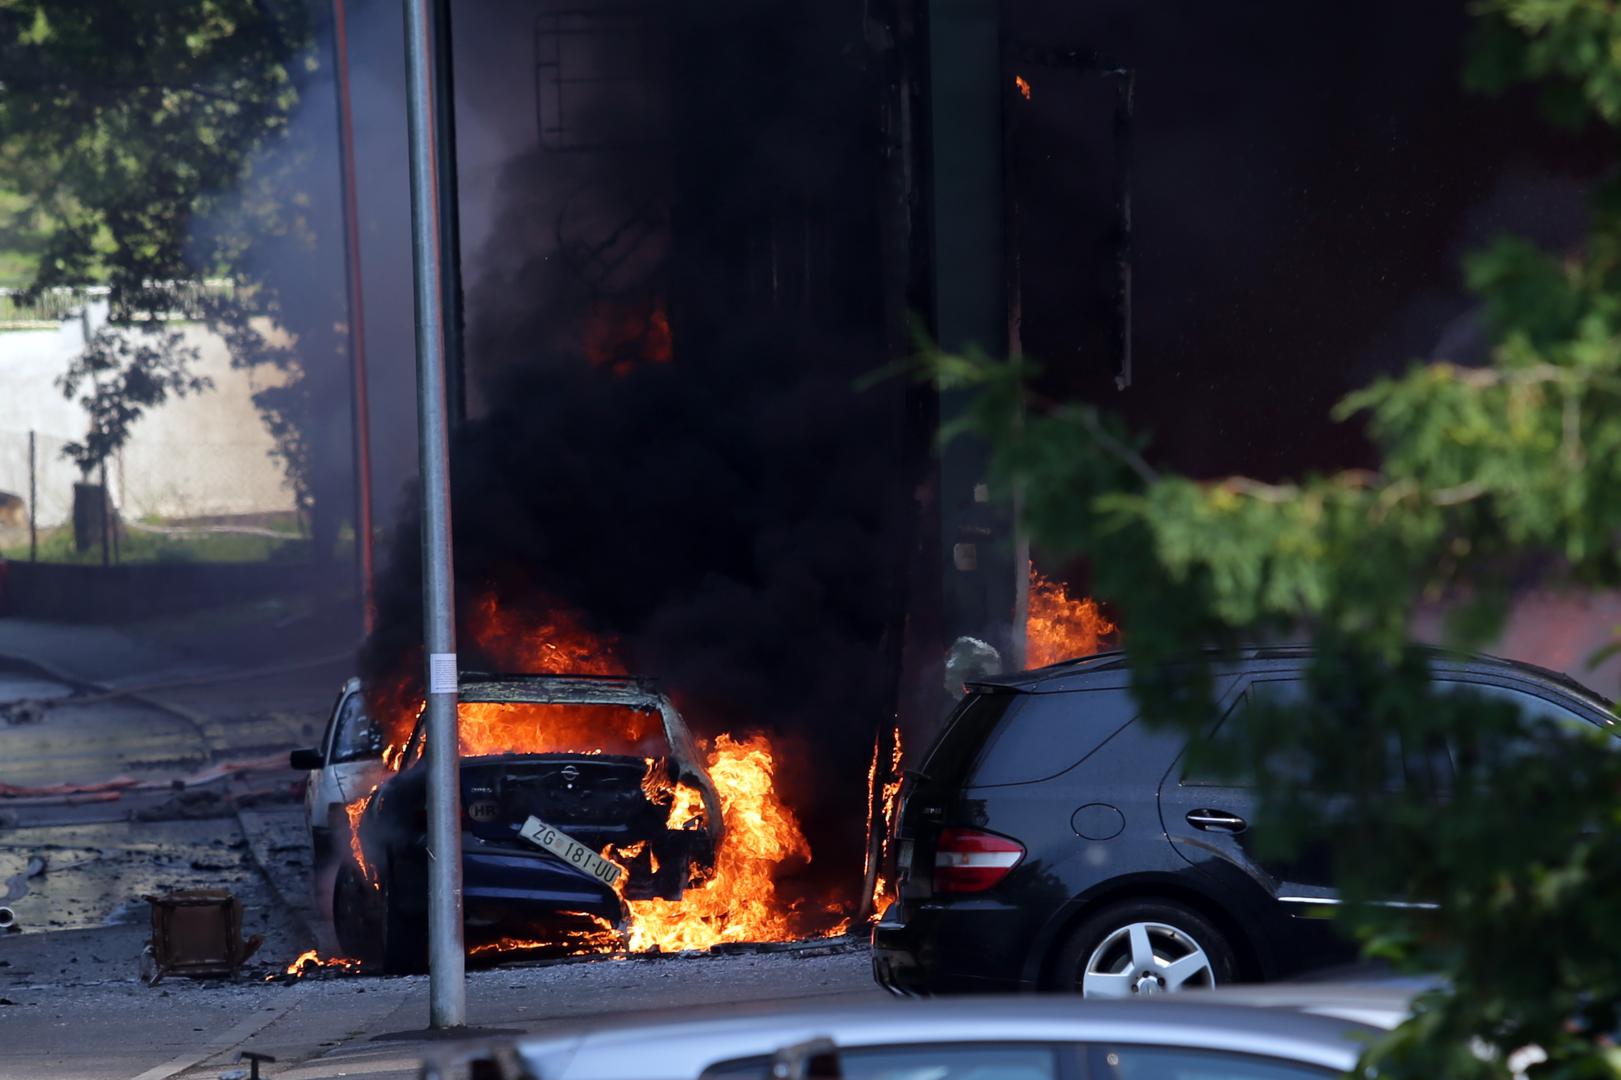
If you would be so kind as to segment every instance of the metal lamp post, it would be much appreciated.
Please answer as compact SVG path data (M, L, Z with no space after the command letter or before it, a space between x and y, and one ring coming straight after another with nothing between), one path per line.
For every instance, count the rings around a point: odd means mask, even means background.
M424 640L427 656L426 732L430 993L430 1025L438 1029L465 1025L465 959L463 940L457 696L445 364L445 337L435 120L437 114L432 31L432 0L405 0L410 181L415 300L424 595Z

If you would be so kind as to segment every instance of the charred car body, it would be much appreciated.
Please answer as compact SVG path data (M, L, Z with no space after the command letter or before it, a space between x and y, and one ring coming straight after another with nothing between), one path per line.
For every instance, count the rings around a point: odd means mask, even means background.
M625 912L622 899L674 899L712 873L723 826L719 799L689 731L668 698L635 679L592 676L463 674L459 707L464 916L470 944L507 937L560 942L582 931L621 926ZM425 733L420 716L393 775L378 787L360 812L351 851L334 887L334 921L344 952L395 971L423 970L426 963L427 876Z

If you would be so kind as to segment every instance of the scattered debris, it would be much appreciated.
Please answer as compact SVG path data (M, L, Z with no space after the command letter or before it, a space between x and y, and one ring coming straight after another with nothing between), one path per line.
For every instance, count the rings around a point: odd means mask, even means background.
M130 820L143 821L211 818L228 816L230 809L228 801L220 791L206 788L186 789L182 788L172 797L154 805L140 808L130 813Z
M274 1062L278 1060L273 1056L266 1054L246 1050L239 1052L238 1061L249 1061L251 1070L245 1080L260 1080L259 1066L261 1062ZM237 1080L242 1080L239 1069ZM222 1075L222 1080L226 1079Z
M281 972L266 975L265 982L286 982L306 978L318 973L325 975L362 974L362 960L338 956L324 958L320 957L317 950L312 948L301 954Z
M241 934L242 904L238 898L225 890L194 890L144 898L151 904L153 937L142 963L143 980L152 986L166 975L172 973L194 977L235 976L247 958L257 950L263 939L256 935L244 941Z
M47 866L46 860L41 856L35 855L29 857L23 870L8 879L6 894L0 898L0 902L10 904L20 899L29 892L28 881L45 873Z
M38 723L45 718L46 704L36 700L20 700L0 704L0 719L9 724L16 725Z

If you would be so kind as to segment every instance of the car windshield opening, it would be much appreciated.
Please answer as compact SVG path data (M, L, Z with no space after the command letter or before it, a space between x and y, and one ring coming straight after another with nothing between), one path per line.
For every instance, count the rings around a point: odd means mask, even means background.
M660 714L656 710L606 704L462 701L458 709L461 754L466 757L500 754L598 754L647 758L667 757L671 750Z

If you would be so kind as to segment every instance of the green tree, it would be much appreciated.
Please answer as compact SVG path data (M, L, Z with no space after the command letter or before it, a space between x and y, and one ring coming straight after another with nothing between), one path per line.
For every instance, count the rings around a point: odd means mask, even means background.
M90 419L88 436L68 452L87 472L119 447L144 410L209 385L193 371L197 352L164 325L166 315L198 319L224 338L236 366L275 370L255 396L301 510L311 519L318 554L332 554L345 491L316 491L314 460L342 458L341 428L348 400L311 373L342 369L331 252L337 231L318 189L335 181L316 170L329 164L294 123L301 79L317 69L308 0L0 0L0 213L11 264L27 267L26 292L105 283L116 328L96 334L59 382L67 395L80 397ZM205 279L222 283L176 300L176 285Z
M1033 399L1029 364L933 354L924 369L944 389L973 391L973 408L960 428L989 443L996 484L1021 493L1027 527L1044 551L1088 557L1095 593L1114 605L1133 661L1134 688L1149 720L1203 732L1214 714L1210 653L1260 639L1309 639L1316 647L1308 675L1309 705L1261 710L1243 747L1204 750L1213 766L1258 776L1263 834L1286 851L1353 814L1359 828L1333 832L1336 880L1346 901L1338 915L1369 953L1445 977L1446 988L1423 996L1413 1019L1366 1053L1368 1074L1407 1078L1502 1077L1528 1065L1531 1076L1583 1077L1621 1074L1621 1054L1609 1044L1621 1018L1621 950L1615 947L1611 907L1621 879L1621 754L1609 735L1571 736L1503 705L1435 692L1424 655L1407 641L1420 602L1447 602L1451 646L1476 648L1500 626L1512 582L1583 588L1621 584L1621 183L1610 181L1595 196L1592 232L1579 255L1550 254L1511 238L1469 258L1466 278L1486 306L1494 349L1482 368L1426 363L1351 396L1336 414L1364 416L1381 455L1382 468L1266 484L1239 477L1206 484L1154 469L1142 441L1096 407ZM1532 79L1546 85L1553 116L1621 125L1621 11L1597 0L1485 0L1468 80L1485 91ZM1450 791L1398 780L1384 749L1392 736L1409 745L1452 747L1457 767ZM1397 910L1371 902L1396 896L1434 901L1439 911Z

